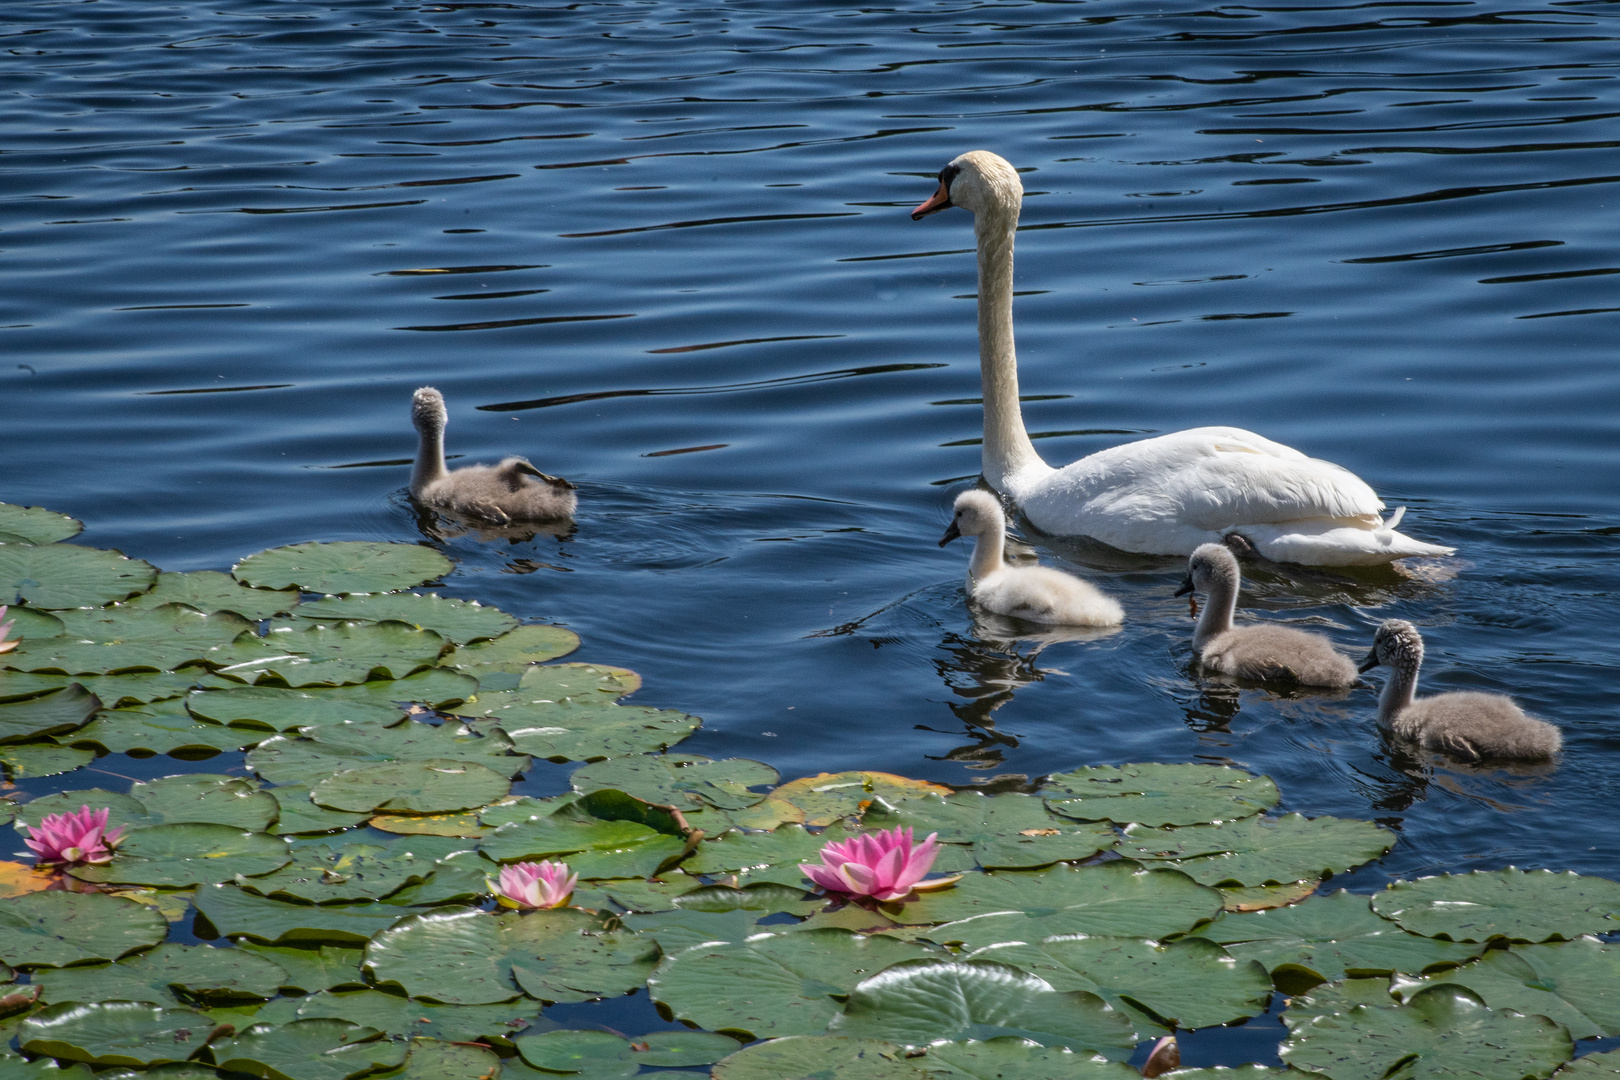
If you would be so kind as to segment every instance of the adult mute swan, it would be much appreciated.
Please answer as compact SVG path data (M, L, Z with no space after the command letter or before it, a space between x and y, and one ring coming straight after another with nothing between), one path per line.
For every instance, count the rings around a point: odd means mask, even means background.
M576 508L575 486L567 480L545 474L521 457L508 457L495 466L472 465L449 472L445 465L443 436L448 416L442 393L431 387L422 387L414 392L411 415L420 440L409 492L423 505L461 517L503 525L523 521L546 521L568 518Z
M1365 672L1381 664L1391 667L1391 675L1380 696L1377 723L1381 729L1397 737L1469 761L1481 759L1546 759L1556 754L1562 746L1561 732L1553 724L1527 715L1509 697L1500 694L1468 691L1445 693L1415 700L1416 684L1425 649L1420 633L1412 624L1403 620L1385 620L1377 630L1373 646L1359 670Z
M1117 626L1123 621L1123 612L1118 602L1073 575L1043 565L1011 566L1004 562L1005 517L995 495L981 490L969 490L957 496L952 522L939 543L941 547L964 535L977 537L968 573L968 589L972 601L991 612L1040 624L1078 626Z
M1402 510L1383 520L1383 504L1369 486L1347 470L1238 428L1201 427L1105 449L1057 470L1044 463L1032 445L1021 417L1012 320L1013 244L1023 187L1013 166L992 152L972 151L957 157L941 171L937 192L911 212L914 220L956 205L974 213L979 276L978 317L984 407L983 474L990 485L1016 503L1031 523L1048 534L1089 536L1128 552L1186 556L1201 544L1220 541L1224 533L1237 529L1269 559L1316 565L1378 564L1406 557L1448 555L1455 549L1421 542L1394 531Z

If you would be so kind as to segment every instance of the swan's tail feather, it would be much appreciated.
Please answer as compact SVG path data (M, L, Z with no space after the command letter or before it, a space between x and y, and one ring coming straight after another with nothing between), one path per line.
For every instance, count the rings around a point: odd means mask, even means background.
M1245 525L1244 533L1261 555L1272 560L1324 566L1370 565L1415 557L1438 557L1454 554L1455 548L1420 541L1394 530L1403 515L1404 508L1399 508L1379 528L1369 529L1361 525L1346 525L1324 519L1265 526Z
M1407 507L1403 505L1396 508L1382 523L1380 527L1380 531L1393 531L1396 529L1406 513Z

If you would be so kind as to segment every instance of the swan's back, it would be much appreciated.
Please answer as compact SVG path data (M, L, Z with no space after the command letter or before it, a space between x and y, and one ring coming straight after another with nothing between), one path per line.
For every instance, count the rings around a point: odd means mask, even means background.
M1556 726L1525 714L1510 698L1499 694L1471 691L1446 693L1416 700L1397 714L1391 726L1392 734L1432 750L1444 752L1465 760L1491 759L1543 759L1557 754L1562 746L1561 734Z
M971 590L972 599L991 612L1046 625L1111 626L1123 623L1123 611L1118 602L1079 578L1045 566L1007 566L975 582Z
M1311 686L1342 688L1354 684L1357 678L1355 666L1349 658L1338 652L1326 638L1290 627L1263 624L1238 626L1216 635L1206 643L1200 656L1205 665L1232 676L1259 681L1290 681Z

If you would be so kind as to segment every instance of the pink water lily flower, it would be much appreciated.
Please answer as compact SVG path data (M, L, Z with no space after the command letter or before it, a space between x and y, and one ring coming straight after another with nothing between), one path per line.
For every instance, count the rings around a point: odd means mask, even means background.
M897 900L909 894L931 869L939 850L936 833L932 833L920 844L914 844L911 827L897 827L890 830L861 834L846 841L828 843L821 852L822 865L801 864L799 869L816 884L827 891L874 898L880 901ZM930 882L930 886L950 884L953 880Z
M39 866L90 864L99 865L111 862L116 847L123 837L124 826L107 831L110 810L106 808L93 811L84 804L78 811L45 816L38 827L29 826L25 844L36 853Z
M0 623L0 654L11 651L17 647L19 639L6 640L14 625L14 621ZM0 605L0 619L4 619L8 609L7 605Z
M578 874L570 874L567 863L547 861L538 862L522 862L502 867L498 883L487 878L485 882L503 907L526 909L549 909L563 906L568 900L578 880Z

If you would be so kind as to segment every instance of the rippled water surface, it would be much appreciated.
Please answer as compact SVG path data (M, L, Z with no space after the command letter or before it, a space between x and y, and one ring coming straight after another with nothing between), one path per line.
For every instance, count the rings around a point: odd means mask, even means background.
M1346 882L1367 890L1394 876L1519 864L1620 876L1611 827L1620 763L1614 704L1617 476L1620 189L1620 3L1600 0L1222 4L1105 0L831 7L807 3L153 3L32 0L0 13L0 328L6 501L45 505L87 520L86 544L116 547L170 569L222 568L263 547L310 539L425 539L405 494L411 390L437 385L451 404L450 451L474 462L519 452L580 485L580 526L567 538L429 537L459 564L443 591L577 629L585 658L632 666L647 679L635 701L701 714L706 726L682 750L765 759L790 776L861 766L961 784L1009 782L1094 762L1228 761L1277 778L1288 810L1376 818L1402 834L1391 855ZM1371 725L1376 682L1342 695L1280 696L1194 677L1177 560L1122 558L1026 535L1043 560L1075 563L1126 604L1124 631L1090 640L1012 640L972 621L960 586L967 551L936 548L951 497L978 474L980 424L971 221L961 210L909 221L942 163L971 148L995 149L1024 171L1016 311L1027 421L1056 464L1134 437L1208 423L1244 426L1355 470L1407 514L1405 531L1461 550L1405 573L1257 572L1243 598L1246 613L1314 624L1359 651L1383 617L1411 618L1428 636L1427 688L1504 690L1564 727L1568 748L1557 770L1472 772L1393 756ZM1187 1061L1267 1059L1237 1036ZM542 765L530 788L556 791L568 770Z

